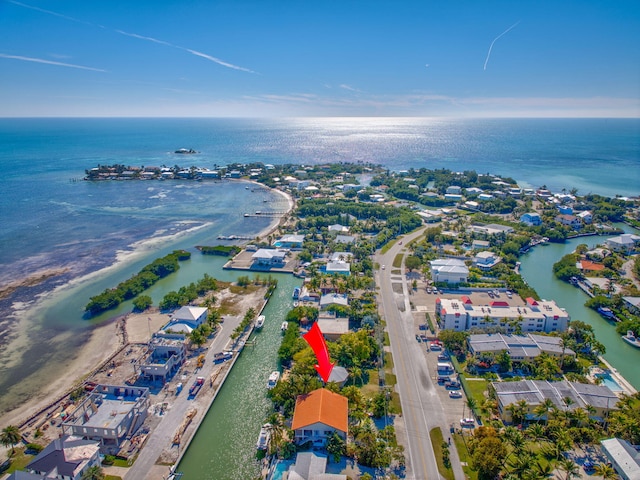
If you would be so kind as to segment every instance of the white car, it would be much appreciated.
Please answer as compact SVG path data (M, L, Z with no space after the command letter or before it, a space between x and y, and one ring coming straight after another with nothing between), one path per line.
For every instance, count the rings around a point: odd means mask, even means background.
M452 390L450 391L449 392L449 397L452 398L462 398L462 393L458 390Z
M382 270L385 270L385 266L384 263L381 267Z

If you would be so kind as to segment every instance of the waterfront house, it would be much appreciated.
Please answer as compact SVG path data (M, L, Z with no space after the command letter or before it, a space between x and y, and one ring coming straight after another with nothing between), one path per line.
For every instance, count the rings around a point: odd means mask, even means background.
M332 341L337 341L343 335L349 332L349 321L347 317L339 317L326 311L319 314L317 321L319 327L325 339Z
M495 392L498 405L498 410L502 419L506 423L513 423L512 411L508 407L524 399L527 404L525 415L525 421L546 419L546 414L539 418L534 411L549 398L557 410L566 411L581 408L585 410L593 408L593 412L590 416L593 420L602 421L606 418L608 413L616 408L618 397L606 386L564 381L553 382L537 380L523 380L510 382L492 382L491 385Z
M253 262L252 265L260 268L263 267L274 267L279 268L283 267L286 263L286 251L273 249L258 249L251 257Z
M462 201L463 196L460 194L455 194L451 193L451 194L448 193L444 195L444 198L446 202L455 203Z
M281 248L298 249L302 248L304 242L305 236L300 234L288 234L290 235L285 235L275 241L273 245L276 247Z
M593 219L592 213L589 211L582 211L576 214L576 216L580 218L584 224L591 224Z
M488 271L489 270L501 262L501 258L493 252L489 251L482 251L477 253L473 260L473 264L480 269L484 271Z
M74 480L80 480L85 472L92 467L101 465L100 450L99 442L88 440L73 436L64 436L51 441L26 467L26 471L33 476L28 478L38 478ZM17 475L13 478L20 479Z
M529 213L524 213L520 218L520 222L528 226L537 226L542 224L542 220L539 214L535 212L527 212Z
M582 220L578 217L573 215L567 214L560 214L555 217L555 220L562 225L568 226L576 230L582 228Z
M343 294L331 293L320 296L320 310L325 310L329 307L334 305L338 306L347 307L348 305L348 299L347 295Z
M449 194L460 195L462 192L462 187L454 185L453 185L446 187L446 192L444 193Z
M463 283L468 281L469 270L464 261L456 259L438 259L430 262L432 274L432 278L434 282L443 282L451 284Z
M584 274L592 272L601 271L605 269L604 265L600 263L597 263L587 260L582 259L576 263L576 267L584 273Z
M626 308L632 313L636 314L636 315L640 314L640 297L624 296L623 298L623 302Z
M291 465L287 473L287 480L348 480L347 475L341 474L333 474L325 473L327 461L327 457L323 455L318 455L312 452L301 452L297 454L295 464Z
M328 274L337 274L346 275L346 276L350 275L350 263L342 261L335 262L331 261L326 264L325 271Z
M162 328L163 332L178 332L188 334L206 321L208 313L208 309L204 307L187 306L183 306L172 314L170 321Z
M149 398L149 392L148 388L113 385L98 385L84 401L62 422L61 426L64 434L77 436L99 442L101 453L116 455L125 441L131 438L146 419L150 405Z
M469 336L467 340L470 354L477 358L486 353L496 354L506 350L513 363L519 363L525 361L531 361L542 353L558 358L564 357L575 357L576 353L572 350L562 346L562 339L559 337L531 334L521 335L507 335L499 333L491 334L474 334Z
M623 439L617 438L611 438L599 441L603 452L609 460L617 473L624 480L636 480L640 479L640 453L638 449Z
M348 431L348 398L321 387L305 395L297 395L291 428L294 432L294 440L296 444L311 442L314 447L322 447L326 445L327 440L335 432L345 441Z
M489 201L494 199L495 197L491 194L486 193L482 193L478 195L477 200L482 201Z
M163 384L173 376L179 369L186 359L187 351L187 345L182 335L170 335L159 333L155 333L149 343L149 353L140 361L140 374L151 382L159 381Z
M606 247L616 252L624 253L628 254L634 251L639 244L640 246L640 236L632 234L622 234L622 235L609 238L605 241Z

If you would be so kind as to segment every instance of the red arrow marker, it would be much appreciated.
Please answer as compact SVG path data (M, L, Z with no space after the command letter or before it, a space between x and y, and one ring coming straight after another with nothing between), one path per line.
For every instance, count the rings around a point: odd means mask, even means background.
M327 383L332 370L335 364L330 362L329 355L326 343L318 324L315 321L310 330L303 337L313 350L315 354L318 364L314 365L316 370L325 383Z

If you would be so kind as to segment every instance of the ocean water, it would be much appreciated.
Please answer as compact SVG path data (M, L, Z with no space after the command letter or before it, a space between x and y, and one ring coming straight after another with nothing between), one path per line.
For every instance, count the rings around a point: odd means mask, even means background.
M244 182L192 182L180 181L84 182L84 171L99 164L204 166L211 168L236 162L316 164L328 162L372 162L396 170L426 167L487 172L513 177L524 186L546 186L555 191L577 187L580 194L591 192L610 195L640 195L640 119L568 119L466 120L403 118L312 118L267 120L241 119L0 119L0 290L37 272L64 269L62 273L36 286L19 288L0 302L0 393L15 390L18 379L41 375L43 366L70 357L69 344L59 339L73 338L74 345L80 345L94 324L107 317L88 322L82 318L82 308L88 298L132 275L145 264L175 247L192 249L197 244L216 244L217 235L255 235L270 223L265 219L244 220L242 213L252 211L266 199L274 209L283 209L283 199L264 189L246 190ZM64 290L59 296L47 294L77 278L89 278L79 290ZM99 278L86 276L117 263L119 267ZM184 156L171 153L181 147L196 149L200 154ZM123 262L124 253L140 252ZM26 398L30 390L25 388L20 398ZM4 397L0 394L0 412Z

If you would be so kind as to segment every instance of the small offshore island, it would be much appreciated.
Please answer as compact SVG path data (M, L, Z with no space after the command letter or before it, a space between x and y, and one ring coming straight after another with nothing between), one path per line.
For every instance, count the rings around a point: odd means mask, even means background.
M168 295L156 306L145 292L160 278L176 271L189 252L177 252L146 267L133 278L90 299L87 315L107 311L126 299L133 299L136 311L114 323L120 340L114 353L99 365L87 365L87 375L34 414L3 428L2 443L8 447L26 443L8 456L10 465L31 471L11 474L10 479L47 478L55 453L76 454L72 478L101 478L85 472L106 472L111 479L181 478L183 455L237 359L270 325L282 331L282 342L277 353L280 368L264 381L264 392L274 407L262 423L245 427L256 431L256 478L362 478L546 478L553 475L639 478L640 464L629 447L640 444L640 397L635 388L601 358L605 351L589 324L573 318L552 300L544 300L521 278L519 256L534 248L580 236L609 235L599 248L580 248L554 265L555 275L585 291L587 305L616 323L622 347L640 335L640 235L624 233L619 224L640 227L640 199L602 196L519 186L514 179L488 174L423 169L393 172L374 164L342 163L313 166L253 164L203 167L102 165L86 171L86 181L247 181L247 196L261 188L274 188L291 198L292 211L272 211L267 203L237 215L279 217L275 230L254 239L225 238L222 245L197 245L199 253L230 256L225 268L244 272L233 285L206 276ZM275 273L292 273L303 282L292 293L290 312L283 318L265 318L262 313L278 284ZM316 323L323 333L334 368L327 384L318 377L312 350L302 337Z

